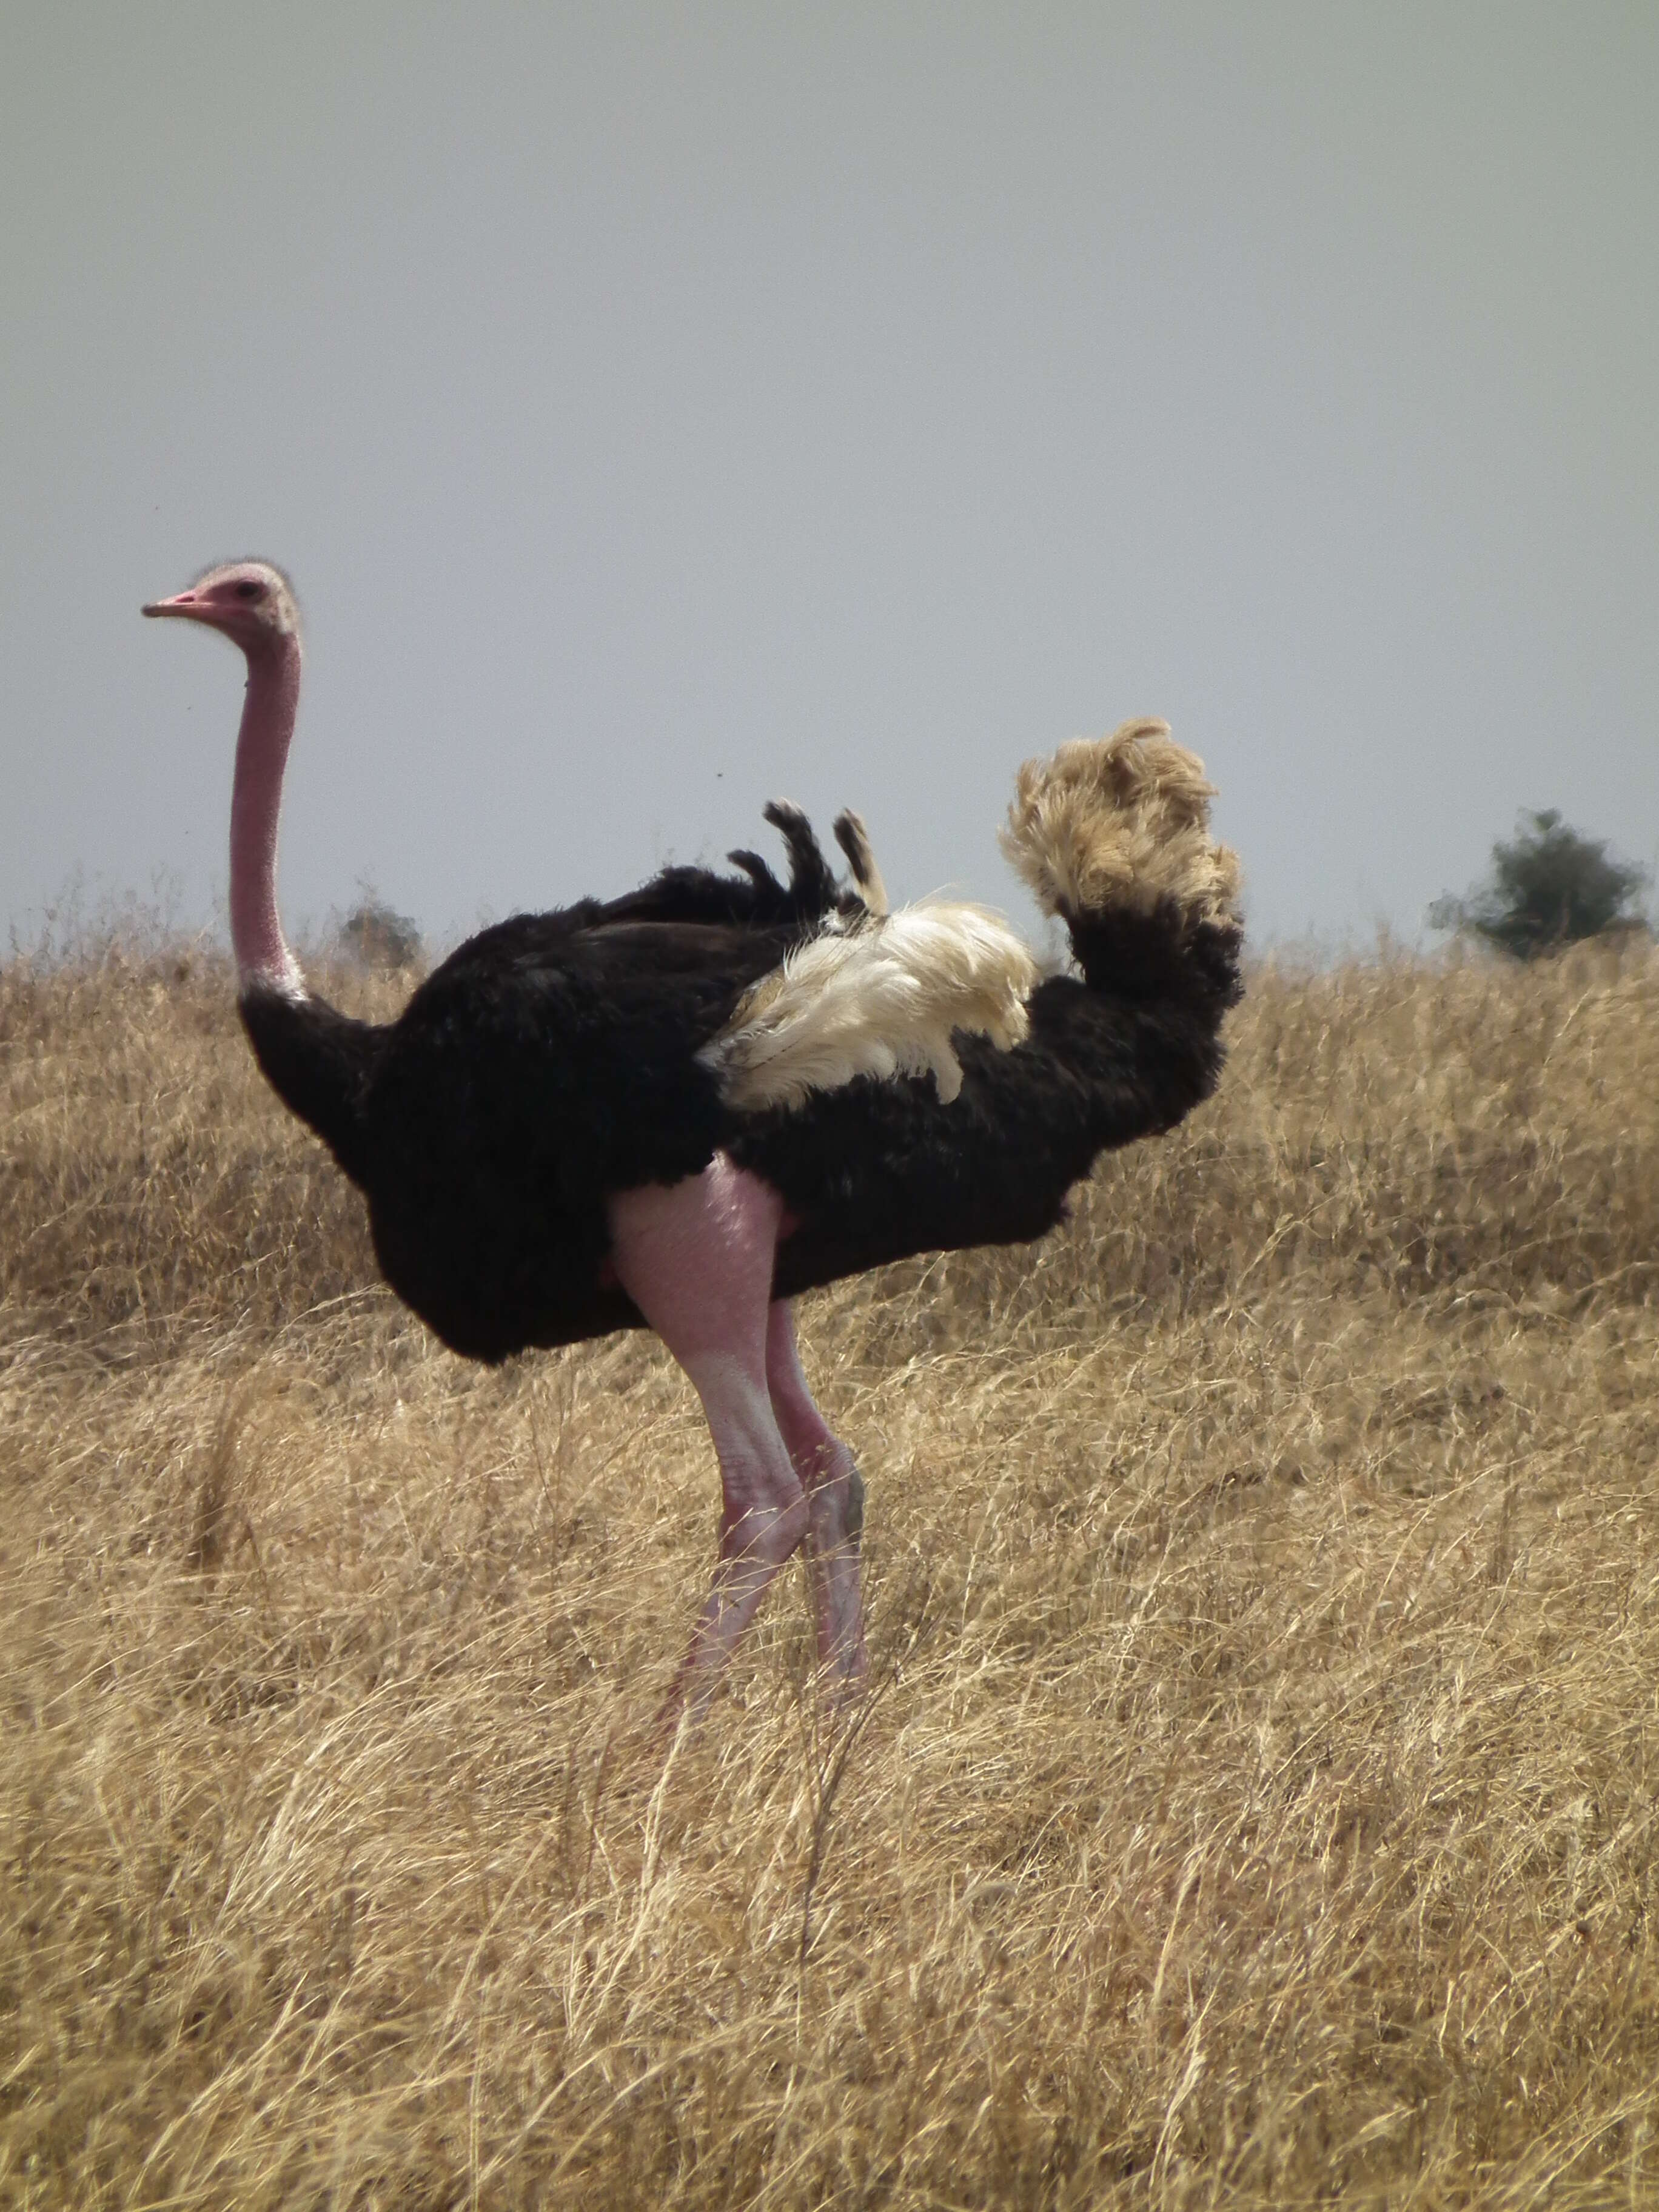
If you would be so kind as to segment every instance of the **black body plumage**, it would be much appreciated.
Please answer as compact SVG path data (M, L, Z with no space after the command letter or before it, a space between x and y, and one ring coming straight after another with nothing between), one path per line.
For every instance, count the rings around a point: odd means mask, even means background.
M1034 1240L1060 1219L1066 1194L1102 1151L1168 1128L1212 1091L1221 1068L1220 1020L1239 995L1237 927L1193 922L1169 901L1150 910L1067 917L1082 976L1051 977L1031 995L1030 1036L1012 1051L957 1032L963 1088L945 1105L930 1077L860 1078L792 1108L741 1113L724 1102L715 1073L696 1055L726 1024L745 991L848 902L802 817L773 810L792 849L792 881L781 885L752 854L733 854L742 876L674 868L627 897L504 921L465 944L416 990L400 1019L384 1029L349 1020L321 1003L255 992L243 997L242 1018L261 1066L284 1102L317 1132L367 1196L376 1251L389 1284L455 1351L488 1361L643 1324L607 1266L609 1194L700 1173L720 1147L781 1193L793 1224L780 1248L774 1289L783 1297L916 1252Z

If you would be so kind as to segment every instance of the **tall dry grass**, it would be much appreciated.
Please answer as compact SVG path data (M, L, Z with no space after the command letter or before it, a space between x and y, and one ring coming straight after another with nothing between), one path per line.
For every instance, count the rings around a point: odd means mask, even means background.
M1644 2205L1658 2200L1659 1352L1659 963L1640 951L1517 972L1393 964L1256 976L1222 1096L1174 1138L1107 1164L1067 1231L1037 1251L915 1264L808 1301L803 1336L823 1403L864 1462L875 1692L847 1738L822 1724L799 1589L780 1588L714 1717L660 1782L641 1735L684 1636L709 1559L717 1493L708 1440L678 1371L640 1338L482 1373L447 1356L375 1286L356 1200L258 1085L212 962L120 956L0 973L0 1573L4 1784L0 1798L0 2201L31 2207Z

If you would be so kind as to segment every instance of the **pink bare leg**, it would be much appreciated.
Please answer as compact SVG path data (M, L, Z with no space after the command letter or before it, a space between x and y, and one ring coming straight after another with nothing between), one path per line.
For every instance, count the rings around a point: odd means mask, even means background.
M848 1686L863 1677L867 1666L860 1589L860 1550L865 1490L849 1449L831 1432L812 1400L801 1366L789 1302L779 1299L771 1305L767 1334L767 1376L773 1409L799 1482L806 1494L811 1516L808 1538L820 1662Z
M611 1201L611 1255L618 1279L697 1389L717 1452L723 1490L719 1559L708 1594L665 1717L689 1704L695 1715L707 1707L733 1647L775 1577L806 1535L811 1521L808 1503L778 1426L767 1383L768 1312L782 1203L776 1192L718 1153L705 1173L670 1187L647 1186L616 1195Z

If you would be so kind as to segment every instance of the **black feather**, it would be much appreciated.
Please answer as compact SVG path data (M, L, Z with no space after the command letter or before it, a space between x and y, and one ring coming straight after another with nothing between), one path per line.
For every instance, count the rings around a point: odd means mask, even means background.
M770 801L763 810L764 818L783 835L790 854L790 894L804 911L823 915L836 908L840 899L839 885L805 815L789 800Z
M787 896L782 886L763 857L745 848L737 848L727 854L728 860L744 872L751 880L758 894L763 898L775 898L781 902Z
M726 1025L744 991L837 908L840 894L804 816L769 809L791 847L790 885L737 855L741 878L676 867L624 898L504 921L462 945L417 989L399 1020L384 1029L349 1019L320 1002L249 993L242 1017L266 1076L366 1193L377 1253L390 1285L457 1351L489 1361L641 1322L607 1266L609 1194L699 1173L721 1148L782 1194L793 1224L780 1249L775 1288L782 1296L917 1252L1035 1239L1060 1218L1066 1194L1102 1151L1170 1127L1213 1090L1222 1062L1220 1021L1239 994L1237 927L1188 925L1175 906L1078 916L1070 925L1083 976L1049 979L1031 997L1030 1037L1012 1052L958 1033L962 1094L943 1105L930 1078L860 1079L792 1109L744 1115L727 1106L698 1051Z
M272 991L256 989L245 993L239 1002L241 1018L261 1070L283 1102L324 1140L349 1178L363 1186L372 1164L365 1123L367 1103L390 1032L341 1014L325 1002L309 999L297 1001Z

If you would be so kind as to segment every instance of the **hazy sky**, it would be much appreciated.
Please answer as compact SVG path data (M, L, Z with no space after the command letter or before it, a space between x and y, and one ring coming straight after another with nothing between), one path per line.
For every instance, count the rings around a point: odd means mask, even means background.
M175 878L184 921L210 918L222 890L240 664L217 639L141 623L137 608L217 557L258 552L292 570L307 613L309 672L283 826L283 902L295 927L349 906L363 878L440 937L512 908L623 889L658 863L768 841L758 807L784 792L820 818L857 805L896 894L956 884L1029 916L994 844L1016 762L1068 736L1161 712L1210 764L1259 939L1418 930L1428 900L1475 877L1521 805L1550 806L1651 866L1659 827L1659 5L1548 4L732 5L98 4L15 0L0 21L0 914L27 938L76 871L106 892Z

